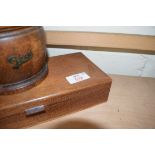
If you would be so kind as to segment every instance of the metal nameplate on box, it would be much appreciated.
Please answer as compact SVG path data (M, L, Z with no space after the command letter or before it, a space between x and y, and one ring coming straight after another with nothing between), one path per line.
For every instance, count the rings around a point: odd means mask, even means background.
M45 111L45 106L43 105L39 106L36 106L29 109L27 109L25 110L26 116L28 116L40 113L41 112Z

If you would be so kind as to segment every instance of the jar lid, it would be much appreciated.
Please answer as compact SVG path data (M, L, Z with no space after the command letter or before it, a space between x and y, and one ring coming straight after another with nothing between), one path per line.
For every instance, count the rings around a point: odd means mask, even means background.
M21 33L24 33L29 31L34 30L39 27L41 28L41 26L0 26L0 38L2 38L7 37L13 35L11 36L16 35L17 35Z
M0 26L0 33L3 32L7 32L16 30L30 27L32 26Z

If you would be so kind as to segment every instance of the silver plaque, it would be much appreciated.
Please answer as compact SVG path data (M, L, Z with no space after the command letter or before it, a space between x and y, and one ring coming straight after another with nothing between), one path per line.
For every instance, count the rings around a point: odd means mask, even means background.
M26 109L25 112L27 116L32 115L45 111L45 106L43 105L39 106L36 106L29 109Z

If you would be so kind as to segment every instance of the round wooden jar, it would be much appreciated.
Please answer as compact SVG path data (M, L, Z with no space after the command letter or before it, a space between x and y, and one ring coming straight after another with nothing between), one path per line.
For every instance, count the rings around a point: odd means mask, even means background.
M48 71L47 66L47 55L45 39L45 34L43 28L39 26L9 26L1 26L0 29L0 95L5 94L10 94L22 91L32 87L39 83L42 80L46 77Z

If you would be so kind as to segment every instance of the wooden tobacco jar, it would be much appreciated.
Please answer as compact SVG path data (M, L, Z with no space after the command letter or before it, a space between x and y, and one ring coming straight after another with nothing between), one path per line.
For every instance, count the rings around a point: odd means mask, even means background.
M32 87L39 83L42 80L46 77L48 71L47 64L47 55L45 39L45 34L43 28L39 26L1 26L0 29L0 95L5 94L10 94L22 91Z

